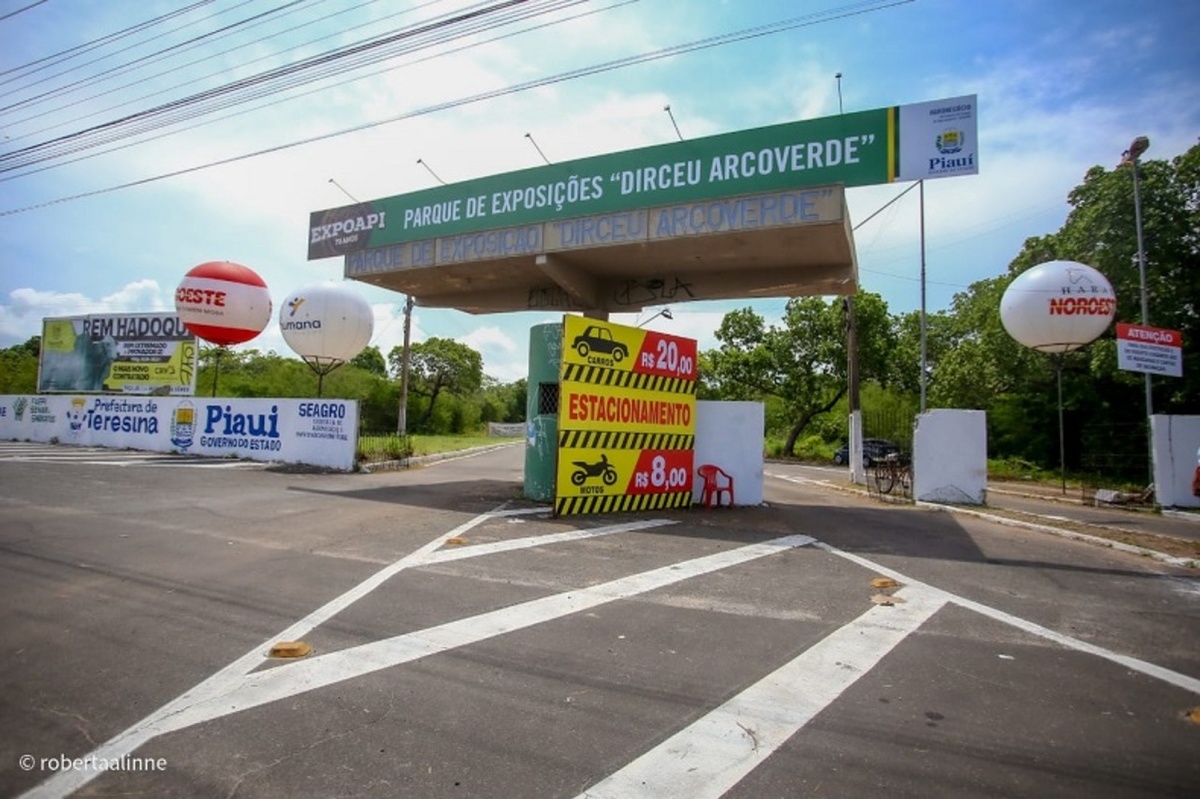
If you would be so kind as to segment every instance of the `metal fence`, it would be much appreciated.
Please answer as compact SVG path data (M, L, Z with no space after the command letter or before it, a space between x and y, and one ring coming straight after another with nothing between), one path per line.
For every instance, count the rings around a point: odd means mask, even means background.
M912 455L913 427L918 408L902 406L881 411L875 410L864 410L862 414L863 426L863 438L883 439L896 444L904 455Z
M372 431L360 427L358 438L358 444L356 454L356 464L360 467L368 467L374 471L389 468L406 468L413 453L413 443L410 435L402 435L394 431Z
M899 452L872 461L866 468L865 475L868 493L882 499L904 501L912 499L912 465L913 427L918 408L914 406L902 405L882 410L863 410L863 439L880 439L890 442L899 448ZM868 447L864 445L864 452L869 455Z
M1091 503L1101 497L1117 498L1125 504L1149 504L1153 499L1149 451L1148 422L1144 418L1130 422L1110 422L1089 425L1079 432L1079 466L1082 500Z

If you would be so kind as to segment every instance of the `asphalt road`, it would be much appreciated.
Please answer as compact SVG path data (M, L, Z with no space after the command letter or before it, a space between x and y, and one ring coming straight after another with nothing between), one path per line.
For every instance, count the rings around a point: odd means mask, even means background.
M1049 524L1062 520L1119 530L1176 538L1191 541L1200 541L1200 514L1164 515L1133 507L1083 504L1077 491L1060 492L1039 487L1035 489L1011 483L989 484L987 495L987 507L1018 512L1039 518ZM844 467L783 463L769 463L766 472L836 485L849 486L848 468Z
M360 475L294 473L255 466L0 444L0 796L305 797L860 797L885 791L890 796L1189 797L1200 782L1200 725L1188 717L1200 702L1200 584L1193 570L974 518L897 505L781 479L767 480L767 507L557 519L520 498L520 448L405 471ZM299 661L264 657L273 642L305 640L315 651Z

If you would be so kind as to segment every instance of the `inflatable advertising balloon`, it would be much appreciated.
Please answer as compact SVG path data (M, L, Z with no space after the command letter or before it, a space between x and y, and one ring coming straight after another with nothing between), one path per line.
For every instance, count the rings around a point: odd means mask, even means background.
M1031 268L1014 279L1003 295L1000 306L1001 321L1007 332L1021 344L1047 353L1065 353L1090 343L1106 330L1115 316L1116 302L1115 294L1107 278L1093 267L1073 261L1050 261Z
M176 290L175 299L176 312L189 332L217 346L228 346L246 342L260 334L270 320L272 307L269 291L263 279L248 267L228 261L214 261L201 264L188 271Z
M1054 362L1058 391L1060 468L1063 494L1066 494L1065 442L1063 419L1062 370L1064 354L1090 343L1102 334L1114 320L1116 305L1115 294L1109 281L1093 267L1073 261L1051 261L1037 265L1021 274L1010 283L1001 300L1000 313L1003 326L1016 341L1030 348L1050 354Z
M325 282L302 287L287 297L280 309L279 324L284 340L321 378L338 366L354 358L369 344L373 331L373 313L369 303L347 285L331 282Z

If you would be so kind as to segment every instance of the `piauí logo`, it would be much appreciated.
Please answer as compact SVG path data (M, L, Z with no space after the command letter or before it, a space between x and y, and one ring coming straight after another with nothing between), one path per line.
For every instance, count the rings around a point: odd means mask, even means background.
M305 301L304 297L297 296L287 303L290 310L289 315L290 316L294 317L301 306Z
M964 134L958 129L951 128L943 131L936 139L935 145L939 152L945 155L957 153L963 149L964 145Z

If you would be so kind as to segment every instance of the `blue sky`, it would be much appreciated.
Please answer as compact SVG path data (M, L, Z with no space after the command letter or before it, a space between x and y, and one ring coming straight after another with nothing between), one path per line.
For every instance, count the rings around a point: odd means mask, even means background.
M917 0L908 3L772 0L608 0L571 4L505 31L509 37L487 34L331 79L167 128L168 136L117 142L132 145L32 172L21 168L0 175L0 348L39 335L43 316L173 309L173 291L189 268L208 260L236 260L264 276L276 306L303 284L342 278L341 259L306 261L307 214L349 202L387 197L436 185L419 158L447 183L541 165L527 132L552 162L674 141L671 115L686 138L837 114L839 71L844 110L861 110L969 94L979 96L980 175L926 183L927 309L937 311L974 281L1002 274L1026 238L1056 231L1067 215L1066 196L1092 165L1114 166L1134 135L1150 137L1149 158L1173 159L1200 137L1200 2L1149 0L1136 4L1103 0ZM145 2L0 0L0 154L463 7L464 2L305 0L251 29L199 45L180 58L158 61L32 104L30 98L284 4L282 0ZM913 191L855 232L861 285L884 296L894 314L920 307L918 193ZM413 336L456 338L482 351L487 373L506 382L526 373L528 328L557 317L530 313L481 316L417 307ZM513 93L507 87L785 20L805 22L787 30ZM649 326L715 346L713 333L724 313L749 302L710 302L671 307L673 319L655 318ZM486 92L497 97L127 188L107 189L383 120ZM376 309L374 342L385 354L402 340L402 296L352 282ZM136 35L33 74L18 67L191 5L197 7ZM851 221L856 225L908 187L897 184L847 190ZM248 347L291 355L275 320ZM753 303L767 319L778 319L786 299Z

